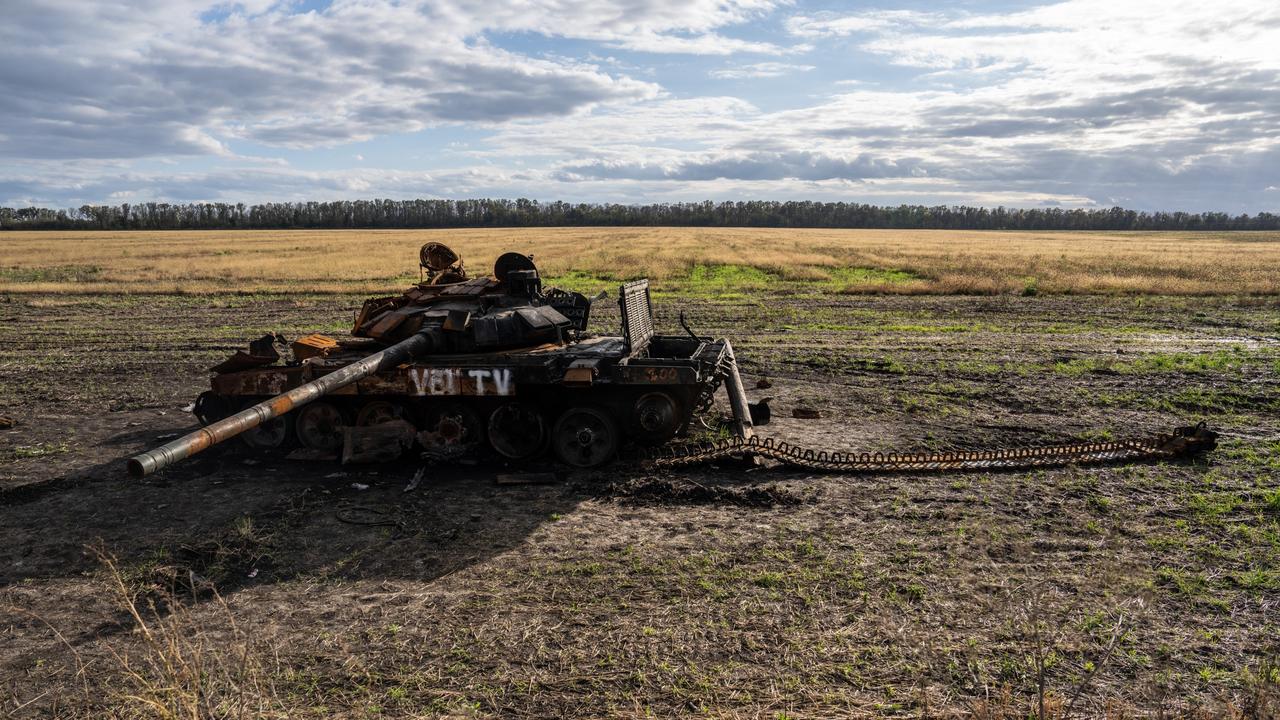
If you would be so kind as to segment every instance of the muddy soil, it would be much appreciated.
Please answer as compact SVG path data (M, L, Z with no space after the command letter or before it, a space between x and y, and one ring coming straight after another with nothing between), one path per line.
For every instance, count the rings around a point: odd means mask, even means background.
M544 462L531 469L557 473L554 484L498 485L495 477L513 469L491 462L432 469L417 490L403 492L417 468L412 462L358 469L256 454L232 442L141 482L123 474L124 458L196 425L185 408L207 381L206 369L261 332L340 332L359 297L23 297L0 302L0 414L16 422L0 438L0 710L20 717L87 716L125 709L166 683L122 670L156 656L112 588L102 557L111 557L152 623L176 617L204 654L243 671L207 679L218 693L252 675L255 716L601 716L712 714L774 717L1026 711L1037 701L1040 674L1057 713L1099 714L1109 707L1141 712L1262 713L1275 696L1280 576L1280 305L1274 299L1055 297L843 297L659 298L659 327L674 329L679 309L697 332L732 338L755 399L773 397L769 436L839 450L970 449L1142 435L1203 419L1223 433L1222 447L1207 461L951 475L836 476L724 466L658 475L629 455L602 470L573 471ZM592 318L603 329L618 321L604 306ZM794 419L794 408L815 409L821 419Z

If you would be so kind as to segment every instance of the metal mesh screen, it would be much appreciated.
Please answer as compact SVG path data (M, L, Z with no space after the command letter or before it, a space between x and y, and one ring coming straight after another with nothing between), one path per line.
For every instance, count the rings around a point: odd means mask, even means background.
M645 351L654 334L654 330L648 280L644 279L627 283L621 286L619 292L619 302L622 320L622 329L629 358L638 355Z

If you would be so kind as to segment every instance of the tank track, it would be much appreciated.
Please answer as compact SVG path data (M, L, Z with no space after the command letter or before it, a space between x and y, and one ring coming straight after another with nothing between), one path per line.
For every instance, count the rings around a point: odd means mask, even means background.
M1144 438L1103 442L1091 442L1038 447L969 451L952 451L929 453L852 453L814 449L783 441L755 436L717 442L666 448L650 456L651 466L661 469L677 468L737 457L754 457L772 460L791 467L820 472L863 474L893 472L940 472L1003 469L1020 469L1147 460L1168 460L1202 455L1215 448L1218 435L1202 423Z

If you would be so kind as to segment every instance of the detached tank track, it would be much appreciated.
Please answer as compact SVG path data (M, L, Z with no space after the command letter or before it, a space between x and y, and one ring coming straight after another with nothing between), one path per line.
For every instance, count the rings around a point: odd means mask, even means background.
M900 472L906 471L935 472L998 469L1014 469L1182 458L1203 454L1215 448L1217 435L1202 423L1146 438L1105 442L1092 442L1039 447L972 451L953 451L930 453L850 453L813 449L771 438L752 437L663 449L649 459L655 468L675 468L710 462L727 458L749 456L770 459L792 467L822 472L861 473Z

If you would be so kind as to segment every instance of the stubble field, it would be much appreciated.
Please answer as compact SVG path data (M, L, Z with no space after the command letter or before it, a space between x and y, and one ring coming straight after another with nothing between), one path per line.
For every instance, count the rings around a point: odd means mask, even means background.
M874 715L1012 717L1045 716L1274 716L1280 679L1280 299L1276 298L1277 236L926 234L643 229L534 231L119 235L0 234L0 413L17 423L0 436L0 711L19 717L165 717L204 703L203 717L857 717ZM1220 449L1203 462L937 475L829 476L727 467L659 474L630 457L599 471L558 472L554 485L497 486L497 463L436 470L414 492L402 492L416 464L356 469L255 455L232 443L142 482L124 476L123 458L195 423L182 409L207 381L207 368L260 333L343 332L365 292L393 289L415 278L416 247L428 239L448 241L479 270L502 249L528 250L566 287L593 291L635 274L654 275L659 329L674 330L679 311L698 332L732 339L750 383L767 376L777 419L765 434L843 450L975 448L1138 435L1204 419L1224 434ZM616 329L617 309L605 300L592 313L597 331ZM820 410L821 420L792 419L798 406Z
M1110 233L700 228L538 228L505 230L363 231L13 232L0 235L0 292L141 293L371 292L396 291L417 278L415 260L418 247L432 238L457 245L474 268L487 269L498 255L514 246L529 247L545 276L577 285L603 285L644 275L671 292L763 291L901 294L1071 293L1208 295L1280 293L1280 233Z

